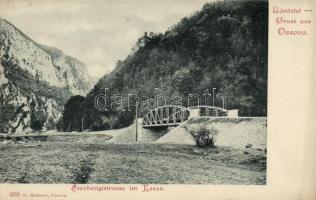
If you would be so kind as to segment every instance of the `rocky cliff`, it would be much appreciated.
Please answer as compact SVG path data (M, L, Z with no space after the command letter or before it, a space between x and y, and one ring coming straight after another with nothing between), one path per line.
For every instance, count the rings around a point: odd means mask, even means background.
M6 20L0 18L0 132L11 133L22 133L34 130L47 129L54 129L57 122L61 116L64 103L73 95L85 95L91 88L93 83L92 78L88 75L86 65L78 60L66 55L61 51L55 48L45 46L37 43L31 39Z

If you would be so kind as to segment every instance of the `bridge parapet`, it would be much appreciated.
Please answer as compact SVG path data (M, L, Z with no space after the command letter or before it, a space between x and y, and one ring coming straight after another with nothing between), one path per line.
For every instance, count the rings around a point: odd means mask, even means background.
M203 116L210 117L238 117L238 110L234 110L231 112L228 110L220 107L212 106L195 106L187 108L187 107L171 105L164 106L158 107L150 111L145 115L144 115L142 124L144 128L149 127L173 126L176 126L187 120L188 118L195 117Z

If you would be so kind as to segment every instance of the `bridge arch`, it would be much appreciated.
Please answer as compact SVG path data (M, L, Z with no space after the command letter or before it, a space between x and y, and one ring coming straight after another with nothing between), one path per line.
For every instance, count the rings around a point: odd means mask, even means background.
M210 106L194 106L187 108L187 107L172 105L164 105L166 106L161 106L149 111L148 113L143 116L143 124L142 124L144 128L149 127L173 126L176 126L189 119L189 117L198 117L202 116L211 117L227 117L228 112L227 109L221 108L222 107Z
M185 121L189 118L190 114L190 112L188 108L182 106L168 105L164 105L166 106L161 106L154 109L145 114L143 118L143 127L149 127L168 126L176 126Z

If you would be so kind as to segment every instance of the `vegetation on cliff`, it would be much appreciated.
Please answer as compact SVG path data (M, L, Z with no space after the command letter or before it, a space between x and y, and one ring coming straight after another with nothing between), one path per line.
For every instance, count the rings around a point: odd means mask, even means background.
M114 71L100 79L84 101L85 128L96 129L104 129L119 128L131 124L135 117L135 106L136 98L127 99L128 94L147 95L150 99L154 99L155 92L168 98L177 93L183 97L183 105L187 106L187 94L199 94L202 100L206 89L216 88L216 94L220 93L224 96L229 98L226 105L228 109L239 109L239 114L243 116L267 116L267 73L268 19L268 2L264 1L223 1L225 2L208 3L198 12L189 17L185 17L179 22L164 33L146 33L138 41L134 50L124 61L118 61ZM122 97L121 102L124 109L120 111L100 111L95 108L95 96L105 93L104 89L108 87L107 94L108 99L115 94ZM222 106L222 99L215 98L216 105ZM147 110L143 110L139 115L140 118ZM190 105L197 104L193 100ZM81 126L74 129L80 130ZM128 108L128 104L133 106Z

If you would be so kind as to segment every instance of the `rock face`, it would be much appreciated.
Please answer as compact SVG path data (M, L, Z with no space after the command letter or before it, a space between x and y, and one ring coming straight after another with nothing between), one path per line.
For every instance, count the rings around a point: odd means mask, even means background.
M55 48L49 47L36 43L7 21L0 18L0 132L9 133L22 133L43 128L44 129L54 129L57 122L61 116L64 103L73 95L85 95L91 88L93 84L92 79L88 74L86 65L78 60L66 55L61 51Z

